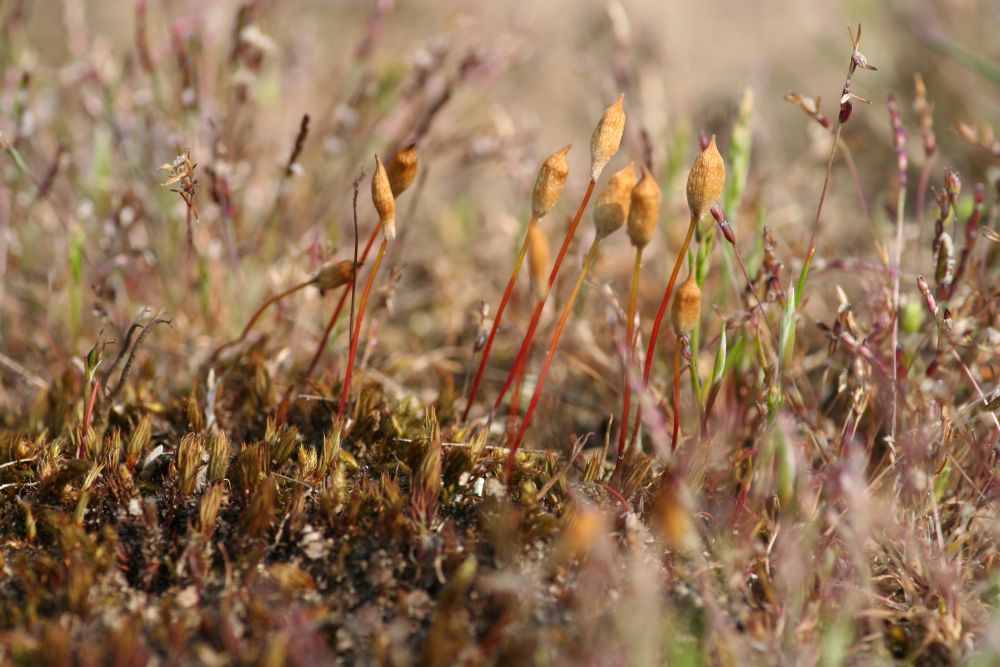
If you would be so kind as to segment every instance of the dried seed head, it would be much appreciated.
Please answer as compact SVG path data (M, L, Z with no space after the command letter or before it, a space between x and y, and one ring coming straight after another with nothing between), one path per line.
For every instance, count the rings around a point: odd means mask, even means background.
M314 280L321 293L328 290L332 290L349 283L354 279L357 267L352 260L343 260L328 263L321 267Z
M631 203L628 215L627 226L627 231L632 244L638 248L643 248L651 241L655 231L659 216L661 193L660 189L648 168L644 165L642 169L642 177L631 193Z
M532 223L528 229L529 256L528 254L530 279L533 293L536 299L540 300L544 298L548 288L547 277L550 261L550 247L544 230L536 223Z
M418 171L418 161L416 149L416 144L411 144L395 154L386 168L393 197L397 198L412 185Z
M591 178L596 181L606 165L618 151L622 138L626 119L623 107L623 93L614 103L605 110L594 131L591 141L591 153L592 157L591 172Z
M699 218L715 203L720 199L724 189L726 172L725 164L716 144L716 138L714 134L710 140L709 144L696 159L688 177L687 186L687 199L691 213Z
M684 283L679 286L672 308L671 319L674 329L678 336L691 333L697 325L700 319L701 291L692 272Z
M532 214L534 218L539 220L549 213L559 200L569 172L566 156L572 145L567 145L547 158L540 168L534 185L532 197Z
M373 204L379 216L385 238L390 241L394 239L396 234L395 225L395 202L387 171L377 155L375 156L376 168L371 181L371 191Z
M629 163L625 168L615 173L606 184L598 197L594 210L594 218L598 237L602 239L609 235L624 225L630 214L630 208L632 200L632 192L636 184L636 178L632 163Z

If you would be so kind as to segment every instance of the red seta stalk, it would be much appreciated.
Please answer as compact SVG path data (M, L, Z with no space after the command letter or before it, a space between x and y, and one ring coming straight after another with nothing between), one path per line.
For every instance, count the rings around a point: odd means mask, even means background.
M85 409L81 431L81 438L78 450L78 458L84 458L86 451L86 442L93 416L100 382L95 377L91 381L91 391Z
M573 289L563 309L545 357L534 392L517 435L510 447L505 468L505 484L510 485L516 453L527 431L538 403L561 336L570 315L576 299L587 275L596 258L600 240L599 235L595 239L587 253Z
M678 277L681 266L686 255L699 219L697 214L692 212L686 236L676 260L663 297L655 318L647 347L643 378L644 386L648 388L651 374L656 344L659 338L658 334ZM634 443L641 423L641 403L638 407L632 430L630 441Z
M333 328L337 323L352 290L352 284L348 283L343 287L341 295L324 330L310 363L300 380L296 383L290 384L283 397L276 414L277 423L283 423L287 417L293 396L298 385L303 384L308 381L318 364L326 347ZM378 236L380 225L375 225L358 260L359 266L365 262Z
M520 249L511 275L501 300L485 345L482 351L480 361L467 401L462 417L463 424L467 420L482 380L492 346L507 305L512 294L518 276L526 256L529 244L529 236L526 229L525 237ZM528 225L537 224L537 218L533 215Z
M386 251L388 240L383 238L373 266L366 283L358 309L357 319L352 335L347 367L345 373L345 379L342 387L337 416L338 421L342 419L349 391L353 373L353 368L364 314L373 284Z
M631 400L631 385L629 376L635 356L635 338L634 324L642 262L643 247L637 247L636 249L626 326L626 353L623 377L623 410L620 429L617 456L614 474L615 480L619 477L624 459Z
M502 404L503 399L509 389L521 367L525 363L545 304L554 284L569 246L595 188L596 180L591 178L584 196L578 209L570 225L548 279L548 290L544 298L539 299L532 314L530 323L514 363L494 404L489 417L490 422Z

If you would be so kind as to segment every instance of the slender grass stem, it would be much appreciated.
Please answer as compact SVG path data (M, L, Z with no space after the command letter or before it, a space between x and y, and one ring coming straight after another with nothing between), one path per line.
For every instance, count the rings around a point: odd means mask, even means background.
M462 417L462 422L467 421L470 411L474 403L488 360L493 343L507 305L509 301L528 250L529 242L529 230L531 225L538 224L536 218L532 217L528 224L514 267L494 318L487 340L482 352L480 361L467 401Z
M840 142L840 136L844 124L838 121L834 134L834 138L828 158L823 184L811 232L809 245L803 262L803 266L798 281L795 294L795 303L793 307L797 307L802 298L802 294L816 249L820 225L821 215L829 185L830 178L837 147Z
M543 389L559 341L584 281L596 258L599 245L599 237L596 237L588 251L571 293L563 309L556 327L537 380L536 386L517 435L510 447L505 469L505 483L509 486L511 479L516 453L529 427Z
M489 416L489 422L494 417L521 366L525 363L529 351L545 304L554 284L569 246L596 185L596 181L591 178L584 196L570 225L549 276L548 289L544 298L539 300L533 312L530 323L514 363L496 400Z
M658 334L672 294L679 272L685 258L700 216L692 212L686 236L677 257L663 297L655 318L647 347L643 378L644 387L649 386L655 349L658 338ZM640 404L637 409L630 440L633 444L636 440L641 420L642 409Z
M348 362L345 372L345 377L341 391L341 396L338 408L337 420L342 419L349 391L353 373L353 368L364 314L371 290L387 248L387 240L384 237L365 286L359 306L352 336Z
M893 316L891 341L892 371L892 412L891 433L894 447L896 443L898 420L898 402L899 376L897 355L900 305L900 280L903 245L903 224L905 200L905 177L901 183L896 206L896 243L894 260L893 285Z
M641 270L643 247L636 247L626 324L626 358L623 377L623 409L619 437L618 449L614 475L614 479L618 480L624 459L631 399L631 384L629 378L635 355L634 324Z

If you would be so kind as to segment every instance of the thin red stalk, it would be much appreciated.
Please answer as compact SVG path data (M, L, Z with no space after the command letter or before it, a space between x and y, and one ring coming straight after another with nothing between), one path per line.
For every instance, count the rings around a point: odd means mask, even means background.
M558 343L569 317L584 280L596 257L597 249L599 245L599 238L595 238L586 256L572 291L564 307L550 343L543 365L539 374L534 392L517 435L510 448L505 469L505 484L510 484L516 452L520 445L531 423L532 418L540 398Z
M527 330L521 348L499 394L496 399L490 414L489 421L492 421L493 416L497 413L502 405L502 401L518 373L523 370L530 350L530 342L533 340L545 302L544 298L537 301Z
M637 247L635 257L626 323L626 358L623 377L623 409L619 437L617 457L614 474L614 479L618 479L624 459L630 409L631 393L630 371L635 357L634 323L642 261L642 247Z
M655 349L658 338L658 334L665 314L682 264L687 254L699 217L696 213L692 212L686 237L678 254L662 300L656 315L647 348L643 377L644 386L648 388L650 379ZM630 440L634 442L637 436L641 418L642 410L640 404L637 409Z
M512 272L501 300L485 345L482 352L480 362L467 401L462 417L462 422L467 421L471 409L474 403L488 360L494 340L526 255L529 243L529 232L531 225L538 223L533 215L525 232L525 236L520 249Z
M621 504L626 513L630 514L634 511L631 505L620 492L610 485L602 482L597 483Z
M314 283L315 279L309 279L285 290L267 299L255 312L245 326L237 340L240 341L246 338L246 337L267 308L271 305L300 290Z
M509 409L507 435L508 442L514 438L517 422L517 418L520 401L525 373L524 365L522 364L517 375L517 379L510 403Z
M350 351L339 403L337 419L342 419L350 387L353 372L353 368L364 314L373 284L387 247L387 241L384 237L368 279L358 309L358 313L351 341Z
M221 353L244 340L268 307L290 295L314 283L316 279L310 279L281 292L269 298L262 304L257 309L246 324L238 337L224 344L215 350L210 359L211 362L218 358Z
M351 283L347 283L343 288L341 295L324 331L310 364L302 378L302 383L307 380L315 369L322 354L326 347L330 335L334 326L335 326L351 292ZM377 224L373 229L364 249L358 260L359 265L365 262L378 235L380 228Z
M100 384L95 377L91 382L91 390L85 410L81 432L81 439L78 451L78 458L84 458L86 449L86 441L92 420L98 392Z
M354 281L344 285L336 306L326 326L309 365L298 384L306 383L315 370L324 351L332 331L338 321L340 316L347 301L347 297L351 294ZM292 382L286 391L277 411L277 420L280 424L286 418L291 401L297 385ZM367 258L380 230L380 225L376 224L373 228L365 247L358 261L358 265L363 264Z
M525 362L545 304L554 284L569 246L596 185L596 181L592 178L589 182L586 192L568 230L550 274L548 282L548 290L545 297L539 300L532 315L527 332L523 340L514 364L507 377L490 415L491 420L498 410L506 393L509 389L518 370Z

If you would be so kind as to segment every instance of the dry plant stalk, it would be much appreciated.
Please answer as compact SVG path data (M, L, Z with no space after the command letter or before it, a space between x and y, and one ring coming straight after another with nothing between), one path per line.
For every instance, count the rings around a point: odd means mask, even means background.
M896 441L898 422L898 397L900 380L898 366L898 337L900 310L900 291L899 286L904 238L903 233L904 210L906 195L908 158L902 121L894 96L891 92L887 94L887 104L893 136L893 144L897 159L897 184L898 190L896 206L896 241L894 255L894 274L892 278L892 302L893 314L891 339L893 378L893 402L891 420L891 434L893 445Z
M536 225L529 229L530 236L528 262L533 296L537 302L545 298L547 291L547 284L545 279L551 259L551 253L547 238L540 226ZM508 429L507 434L508 440L512 440L515 434L516 423L525 371L523 364L517 376L509 407Z
M342 419L349 393L355 359L364 315L373 285L387 248L388 242L395 238L395 203L386 169L377 155L375 155L376 168L371 181L372 202L379 215L383 238L370 273L366 282L360 303L351 340L348 361L342 386L337 416L338 420Z
M613 104L606 109L596 126L591 139L591 177L583 198L569 227L549 276L547 294L536 305L514 363L495 401L487 421L492 419L502 404L504 397L526 362L543 309L557 277L570 243L596 186L596 182L606 165L617 152L620 145L624 130L625 118L622 93Z
M410 187L415 179L418 167L416 145L412 144L396 153L387 169L393 196L397 198ZM304 383L309 379L317 366L331 334L341 315L352 292L351 288L354 283L352 279L343 289L336 305L329 318L308 366L298 383ZM380 226L375 224L358 258L359 268L366 261L378 237ZM278 411L278 420L283 421L287 414L295 389L294 383L286 391ZM356 202L357 192L355 191L354 209L356 223Z
M547 158L542 165L536 178L532 195L532 210L527 231L518 254L512 271L482 352L480 361L466 404L461 421L466 421L479 389L493 343L504 313L529 247L532 233L540 232L539 221L551 211L560 199L569 172L569 168L566 157L572 145L567 145Z
M708 145L697 157L689 174L686 189L687 200L690 212L690 219L686 236L678 254L663 297L655 318L647 347L643 379L644 387L649 386L655 349L659 336L659 331L683 261L686 255L698 222L721 197L724 189L726 172L725 163L717 148L715 135L712 135ZM634 443L641 423L641 404L637 409L630 440Z
M837 123L834 130L834 138L828 158L824 179L811 232L809 245L806 253L796 291L796 302L800 301L817 244L822 211L828 189L832 166L843 127L849 120L853 112L853 101L857 100L866 103L871 103L867 99L860 97L853 92L853 76L858 68L874 71L878 69L869 64L866 58L859 48L862 32L860 23L856 35L849 30L852 43L852 52L847 75L840 100L840 107Z
M599 197L594 211L595 237L585 257L580 271L572 290L562 311L545 356L532 397L519 430L510 446L505 471L505 484L510 485L516 453L529 427L539 400L561 336L584 281L596 259L600 243L608 236L625 225L631 203L631 193L636 180L632 163L617 173L608 182Z
M659 217L661 194L660 189L648 168L643 164L642 171L642 178L632 191L631 200L627 223L627 232L631 242L635 249L635 257L628 306L626 325L626 354L623 377L623 406L615 471L615 478L619 478L624 457L630 410L631 392L630 374L635 354L635 319L643 250L653 238Z

